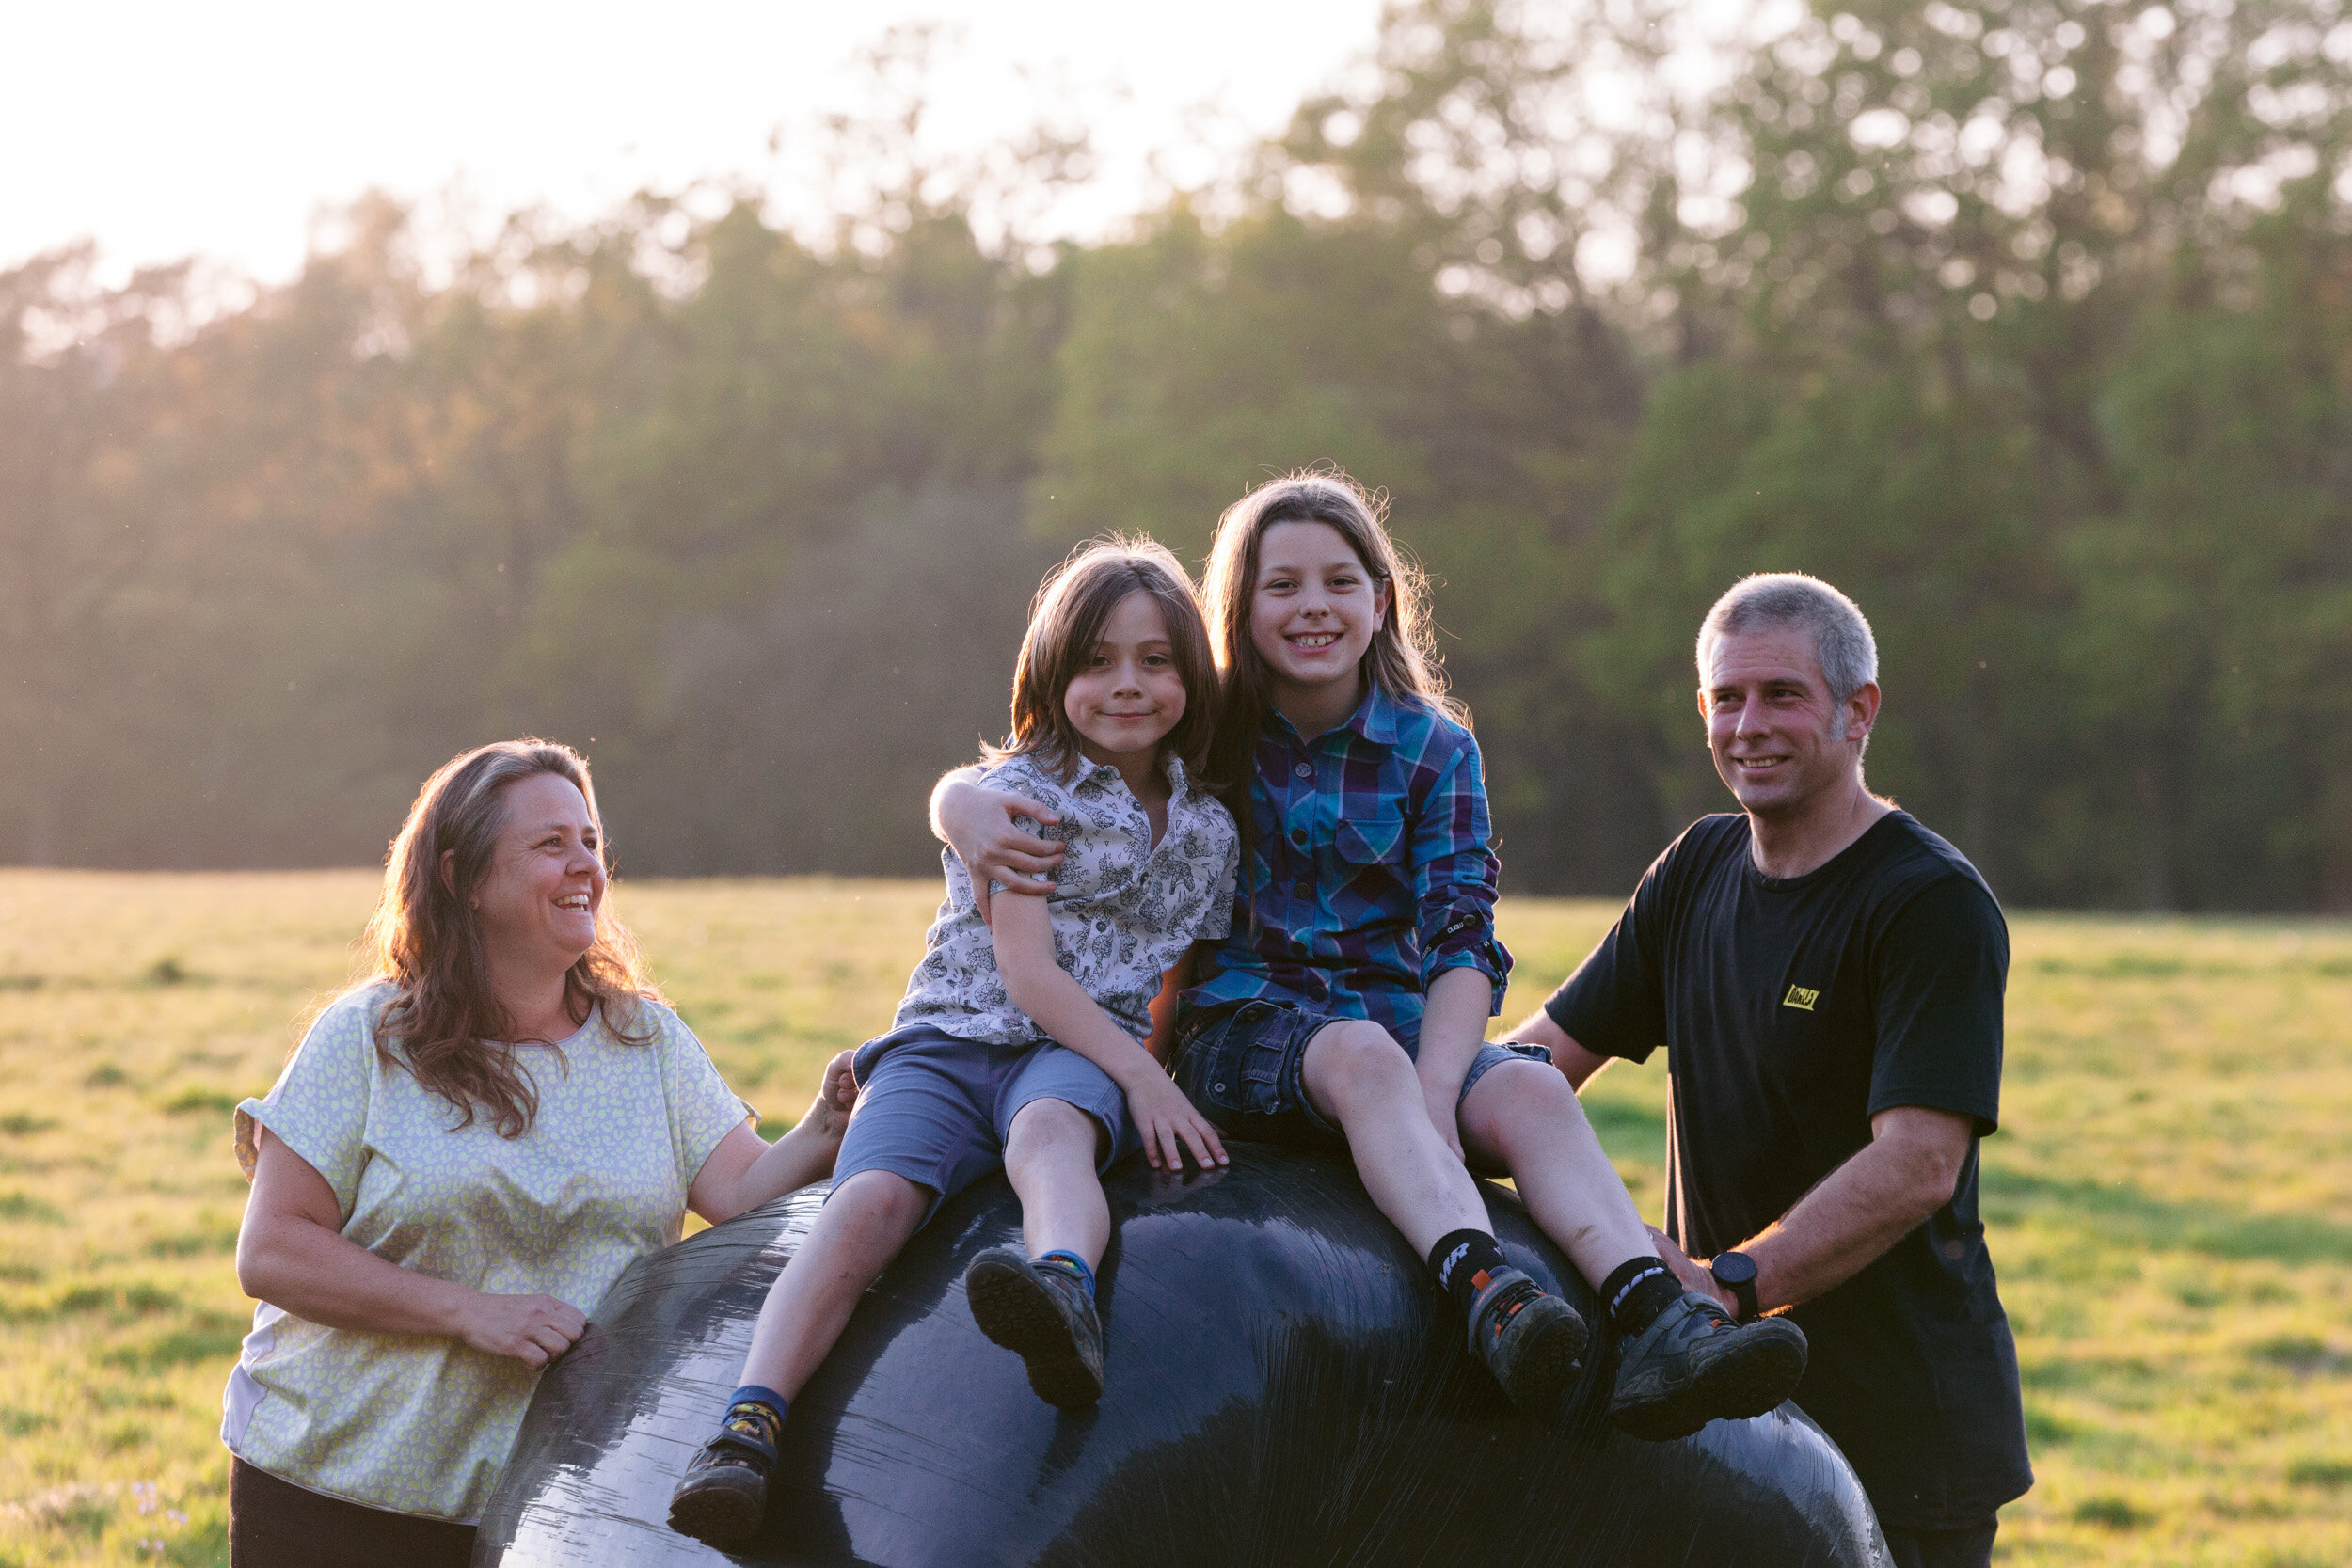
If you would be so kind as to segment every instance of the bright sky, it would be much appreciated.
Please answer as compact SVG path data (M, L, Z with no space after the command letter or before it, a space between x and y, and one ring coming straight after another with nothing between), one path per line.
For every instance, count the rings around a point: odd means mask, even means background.
M750 176L771 187L781 208L805 207L807 131L824 112L855 106L854 53L897 22L941 21L959 37L934 75L934 130L943 148L977 146L1027 126L1041 104L1090 125L1104 170L1098 188L1058 218L1072 232L1097 232L1152 196L1154 153L1187 184L1209 173L1207 151L1234 150L1283 123L1295 102L1367 55L1377 30L1378 0L1197 0L1176 7L1079 0L681 1L665 7L550 0L216 0L72 5L12 8L9 61L0 108L0 267L85 235L96 238L110 271L195 254L267 280L297 268L313 215L374 185L408 198L455 198L485 217L533 204L582 218L647 185L671 189L697 177ZM784 156L768 149L781 127Z

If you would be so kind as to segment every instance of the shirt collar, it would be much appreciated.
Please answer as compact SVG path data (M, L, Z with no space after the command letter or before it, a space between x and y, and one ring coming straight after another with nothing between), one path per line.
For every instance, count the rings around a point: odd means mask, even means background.
M1106 786L1115 783L1124 788L1124 778L1113 764L1092 762L1081 752L1078 756L1079 770L1071 780L1071 788L1088 779L1100 779ZM1164 758L1165 772L1170 785L1171 799L1182 799L1194 787L1181 759L1171 752Z
M1382 746L1392 746L1398 741L1398 724L1404 711L1399 704L1386 694L1375 681L1368 681L1366 693L1345 721L1338 729L1351 732L1370 743ZM1266 710L1269 724L1304 745L1308 742L1287 717L1270 705Z
M1365 696L1350 718L1347 726L1366 740L1380 745L1393 745L1398 738L1399 705L1383 691L1376 681L1367 681L1368 689Z

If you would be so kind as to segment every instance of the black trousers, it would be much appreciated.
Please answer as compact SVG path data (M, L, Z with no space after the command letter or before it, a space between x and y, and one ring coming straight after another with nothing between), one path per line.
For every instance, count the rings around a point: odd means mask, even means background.
M469 1568L476 1531L473 1527L376 1509L307 1491L232 1457L230 1488L230 1552L231 1568Z
M1883 1526L1895 1568L1988 1568L1997 1526L1997 1518L1976 1526L1946 1530L1911 1530Z

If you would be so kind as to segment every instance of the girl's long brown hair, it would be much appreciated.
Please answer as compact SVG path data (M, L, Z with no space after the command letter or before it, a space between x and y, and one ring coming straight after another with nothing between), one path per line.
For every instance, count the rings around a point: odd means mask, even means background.
M1161 742L1161 752L1181 758L1191 779L1206 787L1205 768L1216 725L1217 685L1206 626L1189 577L1171 551L1149 540L1115 535L1084 543L1044 578L1034 599L1011 689L1010 732L1003 746L984 749L989 762L1032 753L1068 779L1083 760L1082 741L1066 712L1063 700L1071 682L1084 667L1118 605L1131 593L1148 594L1160 607L1176 668L1186 692L1185 713Z
M1215 657L1222 678L1222 703L1210 763L1248 844L1250 829L1248 803L1256 741L1268 709L1266 667L1250 636L1250 621L1263 538L1269 528L1283 522L1322 522L1341 533L1372 578L1390 589L1390 605L1360 664L1366 677L1392 699L1426 705L1467 725L1469 711L1450 695L1436 644L1426 574L1395 546L1383 522L1383 501L1341 469L1301 471L1261 484L1225 511L1217 525L1204 578L1203 595Z
M469 896L487 874L506 818L505 786L537 773L553 773L577 786L599 830L597 854L610 863L586 759L568 746L532 737L490 744L454 757L426 780L388 854L382 895L366 930L373 980L390 980L396 990L376 1022L375 1047L388 1063L406 1069L421 1086L448 1101L460 1114L459 1129L485 1113L501 1137L516 1138L530 1127L539 1103L535 1086L516 1054L516 1023L491 990L482 934ZM612 912L609 897L596 915L596 942L566 973L566 1010L580 1024L602 1004L608 1028L624 1043L643 1046L653 1038L655 1026L638 1017L637 1000L660 1001L631 935ZM454 851L453 885L445 885L438 867L446 851Z

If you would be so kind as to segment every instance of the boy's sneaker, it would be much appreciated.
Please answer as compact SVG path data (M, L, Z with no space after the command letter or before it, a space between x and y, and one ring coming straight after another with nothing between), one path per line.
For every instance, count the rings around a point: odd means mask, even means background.
M1566 1301L1544 1291L1523 1270L1506 1268L1493 1272L1473 1299L1470 1319L1470 1346L1521 1413L1538 1420L1549 1419L1579 1368L1589 1332L1583 1319Z
M719 1547L739 1544L755 1533L765 1515L768 1481L775 1463L780 1431L774 1413L766 1404L745 1402L731 1406L719 1432L691 1459L671 1499L669 1521L672 1529Z
M1767 1317L1744 1324L1734 1322L1715 1302L1697 1292L1687 1292L1663 1309L1646 1329L1622 1345L1610 1412L1614 1424L1637 1438L1660 1442L1697 1433L1710 1418L1749 1418L1773 1409L1793 1392L1807 1364L1807 1342L1801 1328L1785 1317Z
M1059 1408L1077 1409L1097 1402L1102 1395L1104 1354L1102 1329L1093 1305L1076 1278L1059 1269L1037 1267L1016 1247L996 1245L978 1254L967 1270L964 1283L975 1321L991 1340L1023 1356L1032 1389L1045 1402Z

